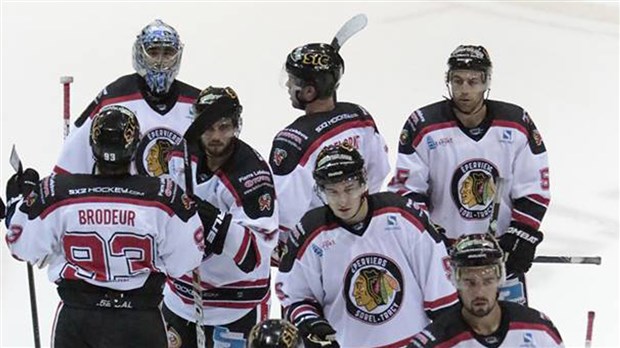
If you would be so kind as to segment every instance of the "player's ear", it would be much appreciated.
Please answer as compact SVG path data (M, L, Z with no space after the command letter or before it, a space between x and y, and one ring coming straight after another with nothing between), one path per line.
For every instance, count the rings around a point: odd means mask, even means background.
M311 85L305 85L301 90L299 94L300 94L300 99L305 102L309 102L315 100L318 92L315 86Z

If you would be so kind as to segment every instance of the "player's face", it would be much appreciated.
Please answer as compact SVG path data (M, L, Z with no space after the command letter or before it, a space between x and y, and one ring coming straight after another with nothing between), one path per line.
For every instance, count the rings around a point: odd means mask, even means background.
M499 285L499 276L496 266L483 266L479 267L466 267L460 268L457 277L457 285L464 309L475 317L485 317L490 313L497 304L497 293Z
M360 206L364 203L363 195L366 190L366 185L361 183L359 179L353 177L353 179L331 184L327 184L321 189L327 203L335 215L346 223L355 223L359 221L355 221L359 216Z
M235 136L235 127L231 119L227 118L223 118L218 121L208 128L201 136L202 143L208 156L215 157L221 157L229 153L232 148L232 141Z
M484 79L484 73L479 71L467 70L454 70L449 73L449 84L452 95L452 99L460 110L467 113L471 113L480 107L484 99L484 93L487 88L487 84Z

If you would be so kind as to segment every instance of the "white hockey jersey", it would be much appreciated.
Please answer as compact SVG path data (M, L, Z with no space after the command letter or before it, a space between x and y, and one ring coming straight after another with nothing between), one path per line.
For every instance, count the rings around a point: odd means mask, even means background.
M344 142L348 142L361 153L365 161L365 166L368 176L368 185L370 193L379 192L390 170L387 154L387 148L384 138L379 132L371 115L364 109L358 105L349 103L337 103L335 109L329 112L301 116L294 122L276 135L273 141L269 162L274 174L274 178L280 204L280 228L286 241L287 232L292 230L306 212L313 208L324 205L314 191L314 181L312 174L318 154L323 147Z
M124 76L107 86L86 109L76 121L63 145L60 155L54 170L56 174L71 173L93 173L95 163L89 141L90 129L93 117L103 106L115 104L123 105L135 113L139 122L141 130L141 139L136 151L136 156L132 169L132 173L154 176L159 176L168 173L166 155L175 145L179 144L185 131L193 121L190 111L191 105L198 95L199 90L180 81L175 80L170 89L169 93L165 99L155 101L153 97L145 97L149 93L143 78L136 73Z
M255 150L237 138L234 151L228 161L214 173L209 171L206 165L204 152L194 149L192 159L192 169L195 195L232 216L231 223L226 235L222 254L213 254L203 261L200 267L200 272L203 291L203 317L202 324L211 326L234 322L257 307L267 310L270 297L270 258L277 241L278 215L278 208L271 171L268 165ZM168 280L164 293L164 302L173 312L187 320L194 321L194 307L191 272L182 277ZM170 153L169 167L171 176L185 188L183 153L178 147Z
M445 247L438 234L431 229L425 213L412 207L413 202L394 193L386 192L369 195L369 214L362 230L342 225L327 206L315 209L305 214L295 232L291 233L287 246L288 250L280 264L276 286L280 300L286 308L286 318L297 324L310 316L320 316L325 318L337 332L336 337L341 347L404 347L437 313L457 303L456 291L449 280L446 268L448 260Z
M478 335L463 319L460 305L454 308L414 336L413 341L406 347L411 348L438 348L443 347L472 348L519 347L538 348L559 348L564 346L560 333L548 317L536 310L511 302L499 301L502 312L500 326L493 334L486 336Z
M8 229L6 240L13 257L34 264L46 257L49 261L48 274L50 281L57 282L63 279L80 280L98 286L122 291L141 288L151 273L156 272L179 276L199 265L204 253L204 239L194 237L203 235L203 227L194 205L172 180L134 176L120 178L78 174L80 175L54 175L44 178L33 192L19 203L13 214L7 221Z
M492 208L496 178L503 178L501 202L497 231L501 236L512 221L524 223L537 231L550 201L548 163L546 150L541 136L526 111L515 105L497 101L487 100L488 116L479 127L468 130L461 126L453 112L449 101L442 101L414 111L406 122L400 136L400 143L395 175L388 186L389 190L410 197L419 204L426 205L433 221L445 228L449 238L454 239L463 234L480 233L487 231Z

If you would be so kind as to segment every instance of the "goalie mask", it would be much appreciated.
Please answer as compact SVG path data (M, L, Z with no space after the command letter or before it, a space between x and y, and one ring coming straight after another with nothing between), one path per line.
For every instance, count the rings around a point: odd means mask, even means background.
M183 49L183 45L177 32L174 28L158 19L144 27L136 39L133 48L133 66L136 72L145 79L147 85L152 93L156 95L167 94L179 71Z
M250 331L247 348L293 348L300 347L301 341L298 334L298 329L288 321L281 319L269 319L256 324Z
M133 158L140 138L140 128L137 118L133 112L125 107L120 105L110 105L103 108L94 116L90 131L90 145L92 149L93 155L99 165L106 165L116 167L124 166L129 164Z

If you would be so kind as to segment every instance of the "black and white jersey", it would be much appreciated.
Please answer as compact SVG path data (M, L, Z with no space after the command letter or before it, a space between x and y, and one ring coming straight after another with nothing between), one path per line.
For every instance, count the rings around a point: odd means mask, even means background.
M485 336L476 334L462 317L460 305L445 313L422 331L415 335L413 341L406 347L411 348L446 348L450 347L475 348L520 347L543 348L564 347L560 334L549 318L537 310L511 302L499 301L502 312L500 326L493 334Z
M158 272L174 276L179 276L199 265L204 253L203 227L194 204L172 180L135 176L99 176L79 174L75 175L52 175L41 180L39 186L27 197L23 199L7 222L8 229L6 241L14 258L35 264L46 257L49 262L48 273L50 281L79 280L98 286L122 291L141 288L151 273Z
M443 101L415 110L407 120L400 136L400 143L395 175L388 186L389 190L410 197L419 204L427 206L432 220L445 228L449 238L454 239L463 234L480 233L487 230L492 208L492 202L495 191L495 178L500 177L504 178L497 232L502 234L512 221L523 223L537 230L547 209L550 199L548 162L546 149L540 134L527 112L519 106L503 102L488 100L486 118L479 127L468 129L461 125L454 114L450 101Z
M213 254L203 261L200 267L201 280L203 289L203 325L213 325L230 323L242 317L259 305L268 303L270 296L270 258L277 241L278 217L278 206L271 172L269 166L255 150L240 139L235 139L233 143L235 147L231 156L217 171L211 173L206 164L206 156L204 151L195 149L192 153L192 178L194 186L194 194L222 211L232 215L232 220L225 237L223 251L220 255ZM191 273L169 281L164 292L165 305L186 320L194 320L194 314ZM171 175L177 183L185 187L185 177L183 161L183 152L178 147L170 153L169 166Z
M314 180L312 176L317 156L323 147L347 142L360 152L365 161L365 166L368 176L368 185L370 193L379 192L390 170L387 155L387 148L384 138L379 132L372 116L360 106L352 103L337 103L335 109L331 111L302 116L277 134L273 141L269 162L274 174L274 178L280 203L280 222L281 230L286 232L292 230L306 212L311 209L323 205L314 191Z
M426 214L414 208L411 200L389 192L369 195L369 212L366 220L357 226L343 225L327 206L314 209L306 214L288 240L287 248L279 267L276 285L277 294L286 311L286 318L296 324L310 317L323 317L337 330L336 339L342 347L401 347L406 345L414 335L428 324L429 319L458 302L455 289L448 278L446 267L449 260L441 238L430 226Z
M192 104L199 94L199 90L178 80L174 81L168 94L163 98L157 100L149 95L148 88L143 78L135 73L120 78L103 89L76 121L63 145L60 156L53 171L58 174L67 173L80 173L89 174L94 172L94 160L89 140L90 130L92 119L100 109L105 106L115 104L124 106L134 112L140 125L141 133L141 140L137 148L135 160L132 166L132 173L153 176L159 176L168 172L167 168L166 155L169 150L181 141L184 133L193 120L190 110Z

